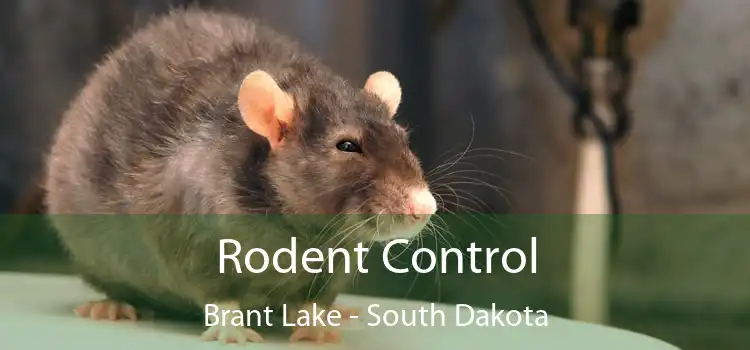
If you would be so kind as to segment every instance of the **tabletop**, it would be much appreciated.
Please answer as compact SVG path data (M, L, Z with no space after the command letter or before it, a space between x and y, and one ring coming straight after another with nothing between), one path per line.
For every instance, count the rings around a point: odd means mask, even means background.
M453 350L465 347L495 349L539 349L678 350L674 346L650 337L624 330L574 321L549 315L544 319L539 312L523 319L524 309L512 316L510 310L498 318L502 323L485 325L479 320L481 314L489 314L491 310L412 301L345 295L338 300L341 304L362 309L361 318L343 330L343 343L329 346L336 349L383 350L418 349ZM3 326L0 348L15 349L162 349L223 349L236 346L202 341L199 336L204 328L202 324L185 324L154 320L131 322L94 321L75 317L72 310L77 303L102 298L98 294L89 289L77 278L69 276L10 273L0 273L0 287L3 297L0 301L0 322ZM438 318L426 317L426 324L384 326L383 322L392 320L393 312L418 310L423 307L429 315L441 314ZM270 339L266 342L245 345L259 350L321 348L318 344L290 343L285 339ZM508 322L519 324L512 327ZM392 315L383 318L387 312Z

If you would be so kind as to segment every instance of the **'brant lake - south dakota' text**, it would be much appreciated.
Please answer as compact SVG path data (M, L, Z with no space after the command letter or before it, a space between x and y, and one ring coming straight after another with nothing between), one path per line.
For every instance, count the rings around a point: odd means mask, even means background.
M430 303L415 309L403 309L374 304L366 306L367 320L363 320L359 323L372 327L441 327L450 326L465 327L546 327L548 323L548 316L545 310L534 310L527 306L524 310L508 310L500 309L493 303L490 308L479 308L464 304L449 306ZM227 326L245 327L274 326L275 320L280 318L282 326L309 326L332 327L340 326L346 322L338 311L334 310L329 311L318 305L313 304L311 308L301 310L296 313L289 312L287 306L283 305L279 318L272 316L273 312L269 307L263 310L232 310L222 309L216 304L207 304L204 309L206 326L214 326L218 325ZM355 315L350 317L356 319L360 317Z

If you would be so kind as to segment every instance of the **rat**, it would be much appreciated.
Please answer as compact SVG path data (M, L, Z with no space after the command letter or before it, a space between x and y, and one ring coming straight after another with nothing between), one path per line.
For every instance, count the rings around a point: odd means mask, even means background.
M407 129L394 120L403 95L398 79L387 71L374 72L359 88L337 74L293 40L250 17L194 8L173 11L151 20L103 58L64 113L46 157L45 202L48 217L83 281L106 296L77 306L77 315L97 319L138 319L141 309L200 318L207 304L218 305L222 310L241 311L288 305L291 310L309 310L312 305L345 314L357 312L333 303L353 277L339 268L317 274L298 269L296 273L281 274L270 268L261 273L219 271L219 239L235 239L246 250L259 247L271 253L295 238L301 252L308 248L352 248L357 241L373 244L399 238L414 238L424 231L438 207L417 156L410 149ZM206 328L202 335L207 341L238 342L262 342L264 338L255 328L222 324ZM317 325L292 327L290 341L339 342L340 334L334 329ZM327 217L323 220L297 221L305 216Z

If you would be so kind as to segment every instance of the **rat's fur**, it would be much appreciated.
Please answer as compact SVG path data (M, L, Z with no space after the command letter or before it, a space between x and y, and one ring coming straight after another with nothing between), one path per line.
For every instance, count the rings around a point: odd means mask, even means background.
M285 276L273 272L254 274L218 273L219 239L226 236L241 241L244 251L257 246L271 252L289 244L289 237L298 237L299 252L309 247L334 246L340 239L314 225L302 229L286 217L272 223L255 214L246 226L232 226L222 219L219 226L206 224L208 219L133 214L248 214L252 213L315 214L351 213L370 214L404 212L405 188L425 184L421 167L409 148L405 130L392 121L384 101L347 83L293 43L251 20L232 15L186 10L174 12L148 25L110 54L89 79L86 86L70 106L55 137L48 161L47 204L51 219L86 280L110 298L171 313L200 314L204 304L225 300L239 300L244 308L314 301L330 304L346 280L342 275L316 277L307 273ZM285 131L283 148L271 150L267 141L247 128L237 108L237 91L245 76L256 69L268 72L295 101L297 118ZM334 146L340 139L357 139L365 154L343 153ZM370 223L341 244L346 246L355 240L371 240L377 233ZM73 216L60 214L131 214L126 216Z

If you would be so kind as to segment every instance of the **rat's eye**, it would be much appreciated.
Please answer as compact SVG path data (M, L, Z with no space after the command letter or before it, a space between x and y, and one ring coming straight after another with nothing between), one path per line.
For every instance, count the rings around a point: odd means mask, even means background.
M336 146L338 150L345 152L363 153L362 152L361 147L356 143L352 141L348 140L343 140L345 141L340 141Z

